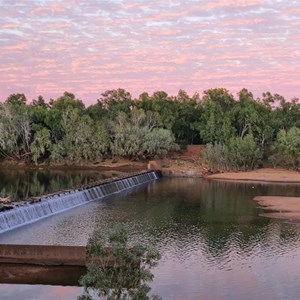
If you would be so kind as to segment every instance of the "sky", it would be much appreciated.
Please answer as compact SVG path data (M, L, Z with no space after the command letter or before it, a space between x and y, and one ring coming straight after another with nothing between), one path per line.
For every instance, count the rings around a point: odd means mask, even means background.
M243 88L247 88L258 98L265 91L281 94L288 100L294 97L300 98L300 0L217 0L213 1L197 0L9 0L0 0L0 101L4 101L12 93L24 93L29 101L41 95L47 100L61 96L66 91L71 92L88 104L93 104L105 90L123 88L136 97L143 92L151 93L160 90L175 96L181 88L190 94L218 87L227 88L234 96Z

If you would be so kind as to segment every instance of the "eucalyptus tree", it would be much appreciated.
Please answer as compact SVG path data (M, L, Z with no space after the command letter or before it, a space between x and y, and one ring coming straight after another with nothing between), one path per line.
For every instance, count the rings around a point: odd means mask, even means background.
M78 110L78 111L83 112L85 108L85 106L82 100L76 98L74 94L66 91L63 95L56 99L51 99L49 103L51 109L60 111L61 112L65 111L68 107L71 107Z
M291 101L286 101L282 96L282 98L279 104L275 109L274 107L274 116L276 120L277 130L283 129L287 130L293 127L293 126L300 127L300 105L299 100L300 99L296 98L291 99Z
M107 152L109 144L109 137L106 129L101 122L95 122L92 118L87 115L82 115L78 109L69 106L62 114L61 125L62 126L63 138L57 143L53 145L51 156L52 160L62 162L62 161L70 163L80 163L88 161L98 161L102 159L103 155Z
M15 159L21 159L28 160L30 156L31 123L31 119L30 112L26 104L26 97L22 94L17 94L15 95L10 95L5 102L0 108L0 146L1 152L4 157Z
M102 93L100 98L96 101L100 104L101 103L103 108L106 110L106 114L109 119L114 119L118 114L121 111L127 114L130 114L130 112L134 104L134 102L130 93L125 90L126 89L118 88L120 89L107 90L103 93Z
M259 101L259 99L254 99L253 94L246 89L242 89L239 93L239 101L237 101L232 113L233 117L233 124L239 137L242 138L247 134L252 134L257 143L262 150L264 150L265 146L270 144L272 141L274 133L274 116L272 112L271 106L265 101Z
M112 136L111 150L113 155L128 157L132 159L136 159L153 157L156 155L164 155L175 146L174 137L171 131L163 128L160 128L155 115L151 112L146 113L141 109L134 108L129 116L123 112L119 112L114 122L111 124Z
M64 94L56 99L51 99L49 103L50 108L45 120L46 125L48 129L49 129L51 133L51 137L52 141L56 144L63 139L64 135L64 130L62 127L62 116L65 111L70 108L76 109L80 114L84 114L85 106L82 100L77 99L74 94L68 92L64 92Z
M32 161L36 164L40 161L47 160L50 154L52 146L51 133L50 129L47 125L47 121L49 117L50 111L49 113L50 106L47 104L42 96L38 96L38 99L33 99L28 108L30 110L32 122L32 138L30 148Z
M169 97L167 93L163 91L155 91L151 97L147 93L143 93L139 96L139 100L136 104L137 107L142 109L146 112L150 112L156 115L156 118L160 126L164 128L169 130L173 130L174 124L178 118L178 109L177 105L172 97Z
M177 109L177 116L172 127L172 131L177 141L184 144L194 144L194 143L198 144L201 142L198 127L199 122L201 118L202 112L202 107L200 104L200 99L198 94L195 94L190 98L186 92L182 90L180 90L177 95L174 99Z
M51 134L50 130L45 127L41 127L37 129L36 130L34 134L34 138L30 146L31 154L31 158L34 163L37 164L41 161L45 161L50 156L52 149L53 145L51 142Z
M296 127L292 127L288 130L282 129L278 132L276 140L273 146L273 157L272 155L271 160L275 165L279 165L287 167L291 167L298 170L300 169L300 128Z
M86 108L85 113L86 114L90 116L94 121L103 121L107 119L107 111L104 107L104 104L98 99L96 104L91 105Z
M18 94L13 94L9 95L5 102L6 103L10 105L15 106L26 105L27 99L25 95L26 94L20 93L16 93Z
M202 111L201 118L198 125L201 140L206 143L223 142L227 141L236 134L235 129L232 123L232 111L235 105L235 101L233 97L228 90L221 88L214 89L205 90L201 105L202 107Z

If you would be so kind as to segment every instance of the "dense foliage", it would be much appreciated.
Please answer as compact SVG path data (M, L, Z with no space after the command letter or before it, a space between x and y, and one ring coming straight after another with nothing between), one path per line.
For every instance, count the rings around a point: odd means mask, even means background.
M150 297L147 295L151 289L148 283L152 281L154 277L150 269L155 266L160 258L159 252L155 249L149 246L137 245L130 246L128 243L128 235L124 226L120 224L116 224L108 233L108 238L107 240L100 229L94 231L90 237L87 244L87 273L80 278L80 283L84 288L84 294L77 298L80 300L93 300L95 297L108 300L145 299L161 299L157 296Z
M205 155L207 167L212 170L247 169L255 167L263 161L269 161L274 164L298 168L300 157L298 145L300 122L300 104L297 98L287 102L282 96L268 92L264 93L261 98L254 98L252 93L245 89L240 90L236 99L227 89L218 88L205 91L202 97L195 93L191 98L185 91L180 90L177 96L170 96L161 90L150 95L144 92L136 99L132 98L131 94L124 89L110 90L103 93L95 104L88 107L72 93L66 92L60 97L47 102L40 96L28 104L24 94L12 94L0 106L0 157L38 164L48 162L56 163L79 164L90 162L98 162L109 157L119 156L135 159L163 156L180 145L189 144L209 144Z

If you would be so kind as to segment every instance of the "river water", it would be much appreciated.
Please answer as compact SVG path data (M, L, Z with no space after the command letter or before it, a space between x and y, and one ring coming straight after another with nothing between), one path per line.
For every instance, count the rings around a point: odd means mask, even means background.
M231 183L218 182L192 178L164 178L121 194L105 198L40 221L8 232L0 235L0 243L67 245L85 245L92 230L97 227L106 229L117 223L123 223L127 227L130 237L130 242L140 242L154 245L162 255L162 259L153 271L155 277L151 285L153 294L157 294L166 299L300 299L300 225L259 217L260 210L253 198L259 195L282 195L295 196L300 194L300 185L278 185ZM0 299L75 299L83 290L79 287L40 285L30 285L0 284Z

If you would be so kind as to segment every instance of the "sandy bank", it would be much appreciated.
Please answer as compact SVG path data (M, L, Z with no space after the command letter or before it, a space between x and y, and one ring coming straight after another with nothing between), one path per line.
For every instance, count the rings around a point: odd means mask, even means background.
M206 178L215 180L219 180L249 182L284 183L300 183L300 172L295 171L291 170L270 168L264 168L256 170L247 172L238 172L222 173L210 175L206 176Z
M262 208L271 212L267 212L259 215L262 216L272 218L276 218L300 222L300 197L295 197L273 196L258 196L254 198Z

